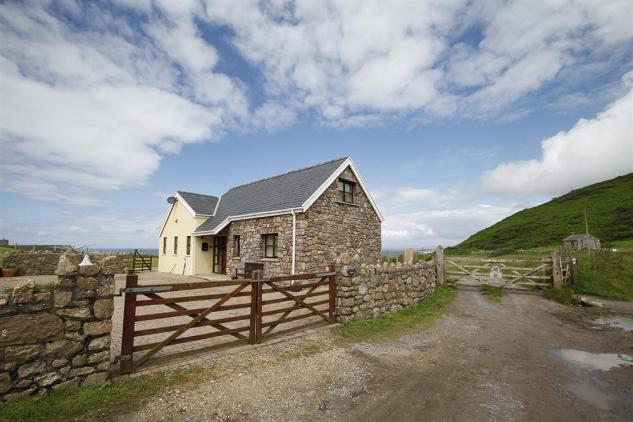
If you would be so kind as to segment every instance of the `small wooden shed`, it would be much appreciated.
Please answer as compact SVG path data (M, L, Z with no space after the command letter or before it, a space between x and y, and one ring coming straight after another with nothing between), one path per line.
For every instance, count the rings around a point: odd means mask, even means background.
M570 250L600 250L600 240L596 237L589 234L573 234L564 239L563 241L565 249Z

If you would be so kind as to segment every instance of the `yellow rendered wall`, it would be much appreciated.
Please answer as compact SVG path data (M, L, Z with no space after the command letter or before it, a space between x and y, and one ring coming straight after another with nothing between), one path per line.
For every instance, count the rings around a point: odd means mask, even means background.
M186 255L186 238L207 218L196 218L178 201L176 201L168 217L167 221L159 239L159 262L158 271L168 273L189 275L194 274L194 261L193 256L196 245L196 238L192 236L191 245L191 255ZM176 254L174 254L174 237L178 236L178 249ZM163 238L167 237L167 244L166 253L163 252Z

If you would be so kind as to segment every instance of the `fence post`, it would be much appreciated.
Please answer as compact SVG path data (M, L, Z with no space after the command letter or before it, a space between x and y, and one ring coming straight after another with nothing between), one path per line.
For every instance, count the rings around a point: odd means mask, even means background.
M560 257L558 251L554 250L551 257L552 261L552 270L553 288L557 289L561 288L563 284L563 280L561 264Z
M571 279L570 277L571 284L576 284L577 280L577 261L575 257L572 257L570 261L570 265Z
M255 270L252 272L251 287L251 298L250 319L249 342L251 344L256 344L261 343L262 337L261 325L262 321L262 281L261 283L262 275L262 270Z
M121 352L120 361L120 370L121 374L133 372L133 358L134 338L135 322L136 300L137 293L125 292L124 303L122 330ZM138 286L138 275L134 274L127 274L125 288L133 288Z
M336 293L336 274L329 276L329 319L331 323L335 322ZM329 272L336 272L336 264L332 262L329 266Z
M444 250L442 246L437 246L435 260L436 258L436 281L437 279L436 285L440 285L444 284L445 280L444 269Z

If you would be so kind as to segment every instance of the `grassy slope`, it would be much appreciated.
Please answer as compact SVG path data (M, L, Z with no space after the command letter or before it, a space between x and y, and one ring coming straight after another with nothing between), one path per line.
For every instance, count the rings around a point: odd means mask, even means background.
M492 250L507 251L561 244L564 238L573 233L585 233L584 212L586 208L590 232L601 239L603 243L629 241L633 238L633 173L578 189L539 206L521 211L475 234L455 247L452 251Z

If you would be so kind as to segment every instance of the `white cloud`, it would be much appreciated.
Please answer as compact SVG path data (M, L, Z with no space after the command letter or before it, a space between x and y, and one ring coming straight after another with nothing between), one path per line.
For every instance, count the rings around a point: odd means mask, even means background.
M576 188L632 172L633 166L633 86L630 91L592 119L580 119L570 130L562 132L542 141L542 156L538 159L505 163L483 174L482 179L483 188L490 193L520 196L562 194Z
M232 42L245 57L263 69L268 95L295 98L302 107L316 109L325 122L336 126L363 125L394 115L412 114L453 115L477 117L498 116L508 107L555 80L561 71L589 63L601 63L609 59L615 46L621 46L633 37L633 10L626 0L603 2L554 1L546 2L503 1L483 2L452 1L380 2L374 1L352 2L321 1L250 3L249 7L235 8L228 2L207 0L206 12L212 22L228 26L236 32ZM472 39L461 42L462 34L481 31L481 39L472 44Z
M0 8L0 87L0 142L3 152L0 162L2 176L8 183L2 183L1 189L41 200L61 201L85 205L97 205L103 202L97 198L97 192L141 184L156 171L164 154L177 153L184 144L217 139L234 121L246 115L247 103L240 87L227 76L213 71L218 59L215 49L204 41L194 26L191 11L166 11L161 18L150 18L143 33L130 26L129 21L88 3L80 13L90 20L90 29L79 30L44 7L3 4Z

